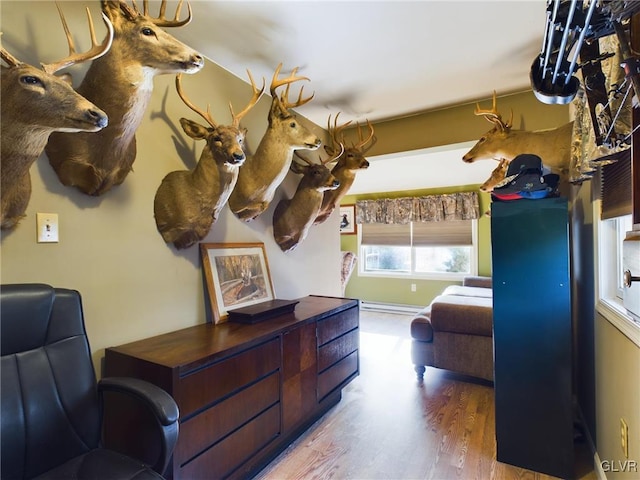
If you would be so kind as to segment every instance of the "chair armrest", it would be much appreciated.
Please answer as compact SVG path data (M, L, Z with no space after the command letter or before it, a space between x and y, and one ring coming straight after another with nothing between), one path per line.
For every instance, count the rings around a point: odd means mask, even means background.
M177 442L179 426L179 409L174 399L163 389L149 382L140 379L127 377L105 377L98 382L98 389L105 413L105 442L109 443L107 447L138 459L151 466L153 470L163 475Z
M147 404L152 410L160 423L164 426L170 425L176 422L179 417L179 412L178 407L175 401L169 394L159 387L146 381L130 377L105 377L99 381L98 386L99 391L109 391L118 392L131 395L136 397Z

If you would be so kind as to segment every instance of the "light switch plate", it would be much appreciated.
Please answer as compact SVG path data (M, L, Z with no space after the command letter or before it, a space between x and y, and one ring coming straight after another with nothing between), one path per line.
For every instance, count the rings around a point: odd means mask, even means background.
M58 214L52 213L36 213L37 233L37 243L56 243L59 241L58 218Z

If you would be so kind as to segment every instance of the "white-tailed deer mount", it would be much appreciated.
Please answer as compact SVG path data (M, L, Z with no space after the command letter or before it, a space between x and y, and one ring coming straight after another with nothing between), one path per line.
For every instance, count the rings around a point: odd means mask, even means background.
M303 176L292 199L282 199L275 208L273 219L273 232L275 240L284 253L292 250L305 239L319 212L324 192L338 188L340 184L339 180L333 175L325 165L337 159L345 151L341 144L340 150L336 150L335 155L317 164L295 154L308 165L305 166L293 161L290 169L295 173L304 175Z
M101 45L96 41L93 22L87 8L87 12L93 47L85 53L76 53L72 37L60 8L58 8L69 46L69 55L60 61L43 65L40 69L20 61L3 48L0 48L1 57L8 66L1 69L1 123L0 194L1 198L0 227L4 230L13 229L24 215L30 199L31 191L30 167L42 153L49 137L54 131L75 132L96 132L107 126L108 120L105 112L72 89L68 76L57 76L53 74L63 68L99 57L109 50L113 37L113 27L105 16L104 21L108 29L108 34Z
M571 160L571 140L573 128L573 121L560 127L548 130L530 131L512 129L512 119L505 123L496 108L496 92L493 96L493 105L491 110L482 110L478 103L474 113L483 117L495 125L493 129L487 132L462 158L464 162L470 163L478 160L491 159L498 161L505 159L510 161L519 154L528 153L538 155L551 172L560 175L560 179L569 180Z
M506 159L501 159L498 166L492 171L490 176L478 189L482 191L488 193L493 191L494 187L505 179L508 168L510 161Z
M174 171L165 176L155 195L154 204L154 214L157 227L166 243L172 243L179 249L190 247L201 240L207 235L236 184L239 170L246 158L243 147L246 130L240 128L240 121L258 101L265 89L264 79L262 89L257 88L249 70L248 72L253 91L253 95L247 106L239 113L235 114L231 105L232 125L218 125L212 117L209 108L204 112L192 104L184 93L181 84L181 73L176 78L176 88L180 97L188 107L205 119L209 128L181 117L180 122L185 133L193 139L207 141L197 165L193 170Z
M108 54L93 62L77 91L105 110L110 118L109 126L95 136L86 134L70 135L58 133L52 135L45 150L52 166L63 184L76 187L88 195L100 196L123 182L130 171L136 156L136 131L142 120L152 93L154 76L161 74L196 73L205 64L202 56L164 31L159 27L179 27L188 24L193 16L190 7L187 19L179 20L182 1L178 4L174 20L165 19L166 0L161 3L159 19L148 16L148 2L144 1L144 14L135 7L129 7L125 1L102 1L102 9L114 25L115 33L112 47Z
M303 98L303 86L295 102L289 102L288 96L290 85L295 82L309 79L305 77L296 76L297 66L287 78L278 79L282 65L280 63L275 72L270 87L272 99L267 128L254 154L249 155L239 174L237 183L229 199L229 207L238 218L245 221L251 221L265 211L273 199L277 188L283 181L292 162L294 149L316 150L321 145L321 139L299 123L288 109L304 105L314 97ZM286 85L285 91L279 97L276 89Z
M340 203L341 199L347 194L353 183L358 171L369 168L369 163L365 157L366 152L376 143L377 139L374 135L374 128L368 120L369 135L365 139L359 123L357 127L359 141L344 149L344 153L338 157L337 162L331 171L332 175L338 179L340 186L336 189L325 191L320 211L314 224L322 224ZM328 121L328 129L331 139L331 145L325 145L325 151L333 157L345 143L343 131L352 121L347 122L341 126L337 125L339 113L335 117L332 127L330 115Z

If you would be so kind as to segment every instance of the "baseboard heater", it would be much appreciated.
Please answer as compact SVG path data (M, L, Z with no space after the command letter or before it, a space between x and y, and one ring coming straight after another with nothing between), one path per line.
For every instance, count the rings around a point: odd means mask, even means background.
M361 300L360 305L361 310L372 311L377 311L390 313L407 314L413 314L417 313L421 308L413 305L394 304L365 301Z

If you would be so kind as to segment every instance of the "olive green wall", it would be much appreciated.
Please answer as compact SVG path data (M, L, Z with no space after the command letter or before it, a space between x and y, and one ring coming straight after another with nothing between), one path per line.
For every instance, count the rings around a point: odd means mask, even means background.
M399 119L374 123L375 131L378 141L366 154L371 157L384 154L409 151L432 147L449 145L477 140L493 126L482 117L474 115L475 103L470 103L428 112ZM530 91L506 95L502 92L498 92L497 107L505 121L509 119L511 110L513 114L513 129L538 130L559 127L570 120L568 106L541 104ZM491 92L487 92L487 98L479 100L481 108L491 108ZM347 134L347 139L356 137L352 128Z

